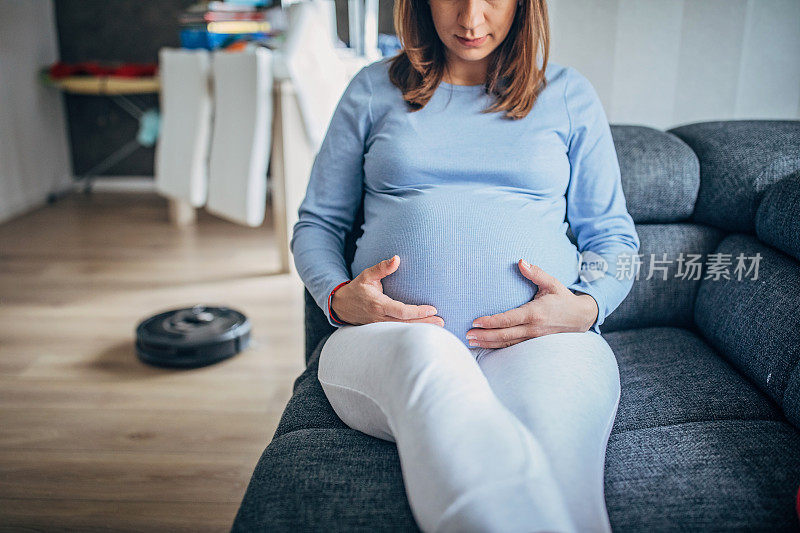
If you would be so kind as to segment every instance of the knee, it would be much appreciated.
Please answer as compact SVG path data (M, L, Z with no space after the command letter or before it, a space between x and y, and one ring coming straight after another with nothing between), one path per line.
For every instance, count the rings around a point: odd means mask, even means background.
M616 354L604 338L592 332L583 334L583 339L592 341L580 352L583 360L578 363L579 367L585 371L587 382L595 382L608 390L608 396L618 400L620 395L620 374Z
M603 345L598 351L599 356L604 359L605 363L606 375L611 393L611 395L617 403L618 402L621 394L621 380L619 367L616 355L604 339L603 341Z
M451 366L475 361L464 344L449 331L437 325L425 323L412 323L403 328L391 339L387 339L387 351L391 352L390 363L405 368L412 367L429 366L434 365L439 368L446 369Z
M403 351L409 353L440 354L457 355L462 356L466 354L470 356L467 348L455 335L448 330L440 326L427 323L413 323L403 330L398 337L396 345Z
M454 334L442 327L434 324L426 323L409 323L400 332L399 337L400 342L414 345L415 346L432 346L436 347L448 344L455 343L461 344Z

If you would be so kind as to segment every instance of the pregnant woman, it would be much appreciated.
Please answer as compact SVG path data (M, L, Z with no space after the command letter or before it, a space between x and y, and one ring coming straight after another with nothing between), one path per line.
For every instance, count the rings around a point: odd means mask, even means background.
M620 273L639 248L639 239L625 203L617 157L605 112L592 85L575 68L548 63L549 29L545 0L395 0L395 27L403 49L395 56L368 64L350 81L335 111L313 167L290 246L301 279L336 330L324 343L319 360L319 380L335 412L350 427L397 445L408 501L419 527L426 532L611 531L604 496L604 457L621 392L616 357L598 328L629 292L637 272ZM352 264L346 264L343 246L364 195L364 221ZM570 228L578 247L567 237Z

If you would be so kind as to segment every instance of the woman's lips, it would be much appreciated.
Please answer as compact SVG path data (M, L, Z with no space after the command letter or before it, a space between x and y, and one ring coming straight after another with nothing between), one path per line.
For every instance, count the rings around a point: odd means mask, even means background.
M480 38L471 40L465 39L457 35L456 36L457 38L462 45L469 47L476 47L482 45L485 41L489 35L486 35Z

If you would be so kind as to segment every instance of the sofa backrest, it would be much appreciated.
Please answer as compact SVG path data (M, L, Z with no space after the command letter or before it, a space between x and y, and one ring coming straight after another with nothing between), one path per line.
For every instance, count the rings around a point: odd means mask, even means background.
M725 235L713 251L712 259L716 264L701 281L694 307L694 320L698 331L719 353L781 407L789 420L800 429L800 254L800 121L726 121L687 125L669 131L690 145L700 160L701 185L692 220L724 231Z
M694 151L682 140L671 133L643 126L612 125L611 129L617 153L627 208L633 219L640 238L639 256L641 263L637 277L628 296L606 319L601 329L603 333L638 327L670 326L693 329L693 305L702 275L702 263L697 260L714 249L724 234L721 230L695 223L692 219L700 185L700 164Z

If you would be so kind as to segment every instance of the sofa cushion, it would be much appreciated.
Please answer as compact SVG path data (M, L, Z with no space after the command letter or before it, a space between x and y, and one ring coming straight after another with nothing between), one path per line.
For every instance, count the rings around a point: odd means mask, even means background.
M678 137L660 130L644 126L612 125L611 130L619 162L622 184L629 212L636 223L662 223L688 220L694 209L700 183L698 158L692 149Z
M800 478L800 434L786 422L754 420L720 420L632 430L610 435L606 453L605 492L610 520L614 531L798 531L798 518L794 510L794 498Z
M603 335L614 351L619 365L622 390L620 404L612 433L655 426L708 420L732 419L783 420L783 415L777 405L757 389L752 383L712 350L703 340L690 331L680 328L654 327L613 332ZM333 410L317 378L319 355L324 342L321 342L313 352L307 368L295 381L293 396L289 401L276 430L274 438L302 429L343 429L348 428Z
M320 428L337 429L344 429L348 427L336 414L325 395L317 376L320 351L329 335L326 335L312 352L305 370L294 382L293 393L281 417L273 438L300 429Z
M768 398L693 332L679 328L654 327L614 332L603 335L615 353L620 371L621 395L617 416L611 434L638 429L713 420L744 419L767 420L785 420L778 406Z
M725 529L739 527L751 528L763 523L772 528L785 528L789 520L784 502L799 478L797 457L800 452L800 435L786 421L777 406L695 334L682 328L653 327L604 334L618 359L623 392L606 454L606 498L614 531L637 531L646 526L667 529L677 524L700 525ZM269 530L274 531L317 530L346 531L418 531L405 496L396 445L348 428L333 411L316 377L323 341L314 348L308 366L295 382L294 391L272 441L258 463L234 523L233 531Z
M765 192L756 214L756 233L760 240L775 247L800 260L800 170L786 178L774 184Z
M630 292L618 307L605 319L603 333L629 328L658 326L693 327L693 305L700 282L704 257L714 250L725 234L720 230L709 226L691 223L674 223L670 224L637 224L636 229L640 239L640 260L639 277L635 279ZM682 261L691 261L698 266L688 266ZM701 255L693 258L689 254ZM666 270L658 270L663 265Z
M800 473L800 434L785 422L770 420L732 420L695 422L612 433L606 449L605 493L612 529L616 532L652 529L663 531L682 529L726 531L731 530L795 531L798 523L792 504ZM419 531L408 506L396 445L350 429L310 429L291 432L275 439L259 459L231 531Z
M322 531L362 532L385 531L419 531L411 512L405 492L397 449L394 443L378 439L352 429L309 429L290 432L273 440L263 453L255 469L234 522L232 532L268 531L273 532Z
M731 267L730 278L706 279L701 283L695 305L695 320L699 329L710 344L781 407L789 420L800 428L800 391L797 376L800 353L800 329L797 324L800 310L800 264L788 256L762 243L750 235L734 234L724 238L715 252L726 255L734 265L739 254L746 258L759 257L757 277L755 271L737 277Z
M701 182L693 220L713 225L731 232L755 233L755 215L764 189L800 168L800 120L739 120L695 123L666 130L684 140L695 152L699 158Z

